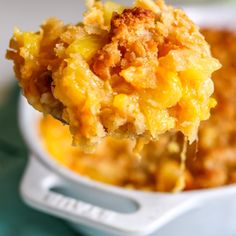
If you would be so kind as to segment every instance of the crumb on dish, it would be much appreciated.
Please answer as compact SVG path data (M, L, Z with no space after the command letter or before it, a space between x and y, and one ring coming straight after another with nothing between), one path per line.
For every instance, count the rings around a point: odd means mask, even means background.
M66 25L60 20L52 18L45 21L38 32L23 32L16 28L6 57L13 60L15 72L25 96L33 107L46 114L50 114L68 124L73 137L73 143L86 152L92 152L103 138L109 136L137 140L141 138L147 141L156 140L162 133L180 131L187 137L191 144L196 139L200 122L209 118L210 114L210 109L216 105L216 101L211 97L214 87L211 77L212 73L220 67L219 61L212 57L207 43L197 27L186 15L183 11L166 5L163 1L141 0L136 0L132 7L128 8L112 2L91 1L87 2L88 9L84 15L83 21L75 25L70 24Z

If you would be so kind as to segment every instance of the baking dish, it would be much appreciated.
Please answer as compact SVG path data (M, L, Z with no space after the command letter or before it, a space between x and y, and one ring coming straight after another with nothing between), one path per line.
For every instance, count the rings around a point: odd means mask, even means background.
M37 124L40 114L31 108L23 97L20 98L19 117L21 131L30 150L30 158L21 185L21 194L26 203L38 209L62 218L68 221L77 229L91 235L158 235L162 236L167 235L215 235L236 235L236 185L227 186L209 190L193 191L176 194L150 193L124 189L99 183L78 175L57 164L53 159L49 157L42 145L37 128ZM204 8L198 8L187 9L194 20L198 21L200 24L209 25L215 24L220 26L232 24L235 19L233 8L226 9L206 7ZM215 19L219 19L217 23Z
M44 150L38 134L37 124L41 115L33 109L22 96L20 102L20 125L25 140L31 151L29 162L24 175L21 185L21 194L26 203L34 207L67 220L74 222L78 229L81 229L80 224L100 230L101 235L118 235L147 235L157 230L179 216L194 209L200 210L209 204L219 204L228 198L227 202L229 209L233 210L232 206L230 202L236 195L236 186L234 185L216 189L186 192L176 194L154 193L148 193L137 191L123 189L96 182L84 177L77 175L56 163ZM206 216L217 214L216 208ZM236 204L235 209L233 218L236 223ZM190 222L185 222L188 226L190 226ZM218 213L223 214L220 209ZM222 215L222 220L226 217Z

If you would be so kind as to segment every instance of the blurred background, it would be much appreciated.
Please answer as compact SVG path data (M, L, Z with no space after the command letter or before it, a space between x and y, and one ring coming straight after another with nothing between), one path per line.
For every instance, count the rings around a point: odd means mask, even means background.
M23 30L28 31L38 29L39 24L46 18L50 16L55 16L65 21L74 23L79 21L84 10L84 0L69 0L65 1L51 0L43 0L39 1L33 0L23 0L19 1L13 0L0 0L0 236L67 236L78 235L62 221L53 217L37 212L23 204L18 192L18 188L20 179L27 161L27 150L21 137L17 123L17 103L19 94L19 90L16 84L12 67L12 63L5 59L5 52L8 46L8 43L13 31L16 26ZM211 8L216 6L218 10L223 6L232 6L232 12L236 7L236 1L196 0L181 0L177 1L166 1L169 3L183 7L189 10L194 18L194 8L199 7L203 9ZM128 5L128 1L124 0L118 2ZM213 16L212 22L221 20ZM204 13L207 14L207 9Z

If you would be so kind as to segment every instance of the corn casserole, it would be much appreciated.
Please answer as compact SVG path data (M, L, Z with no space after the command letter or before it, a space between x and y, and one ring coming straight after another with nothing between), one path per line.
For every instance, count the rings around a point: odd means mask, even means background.
M181 134L167 134L161 135L158 142L151 142L145 146L141 152L142 160L137 159L132 151L134 144L130 139L123 140L108 138L104 139L94 154L85 154L77 147L71 147L71 138L69 130L67 126L63 126L60 122L50 117L44 117L40 123L40 132L45 146L51 156L61 164L74 171L95 180L127 188L149 191L162 191L167 192L171 191L175 188L177 180L182 174L180 166L181 161L180 156L183 138ZM187 153L186 168L184 172L185 185L184 190L215 187L236 182L236 99L235 95L236 87L236 34L230 31L210 29L205 29L201 31L211 46L213 56L219 59L223 67L213 75L213 80L215 84L215 89L214 96L218 100L218 105L213 111L209 120L204 122L200 125L198 148L196 153L196 142L187 148ZM58 146L61 147L59 151Z
M96 1L87 1L87 9L81 22L75 25L71 24L64 24L60 19L52 18L45 21L38 32L25 32L15 29L6 58L13 60L15 72L24 95L32 106L45 114L49 114L69 125L70 131L73 136L73 143L85 152L93 152L104 137L110 136L137 141L136 147L152 140L157 140L161 134L181 131L187 138L191 144L196 139L200 122L209 118L210 114L210 109L216 105L216 101L211 97L214 88L211 76L213 72L220 68L218 60L212 57L207 43L197 27L182 10L168 6L161 0L155 2L151 0L136 0L131 7L125 7L116 3Z

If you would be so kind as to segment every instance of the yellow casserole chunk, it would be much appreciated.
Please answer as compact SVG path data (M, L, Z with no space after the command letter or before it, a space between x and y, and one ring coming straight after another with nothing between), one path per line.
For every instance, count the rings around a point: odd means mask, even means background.
M212 57L207 43L196 25L187 17L183 11L166 5L161 1L154 2L150 0L137 0L129 9L111 2L91 1L87 4L88 8L81 23L74 25L65 25L62 21L53 18L45 21L38 32L34 33L21 32L18 28L14 33L7 55L8 58L14 61L16 74L23 92L30 104L43 113L50 114L69 125L73 138L73 143L87 152L92 152L103 137L112 136L137 140L141 138L148 141L157 139L159 135L168 131L172 132L181 131L191 142L195 140L200 122L207 119L210 115L210 109L215 106L215 101L210 97L214 89L211 74L220 67L219 62Z

